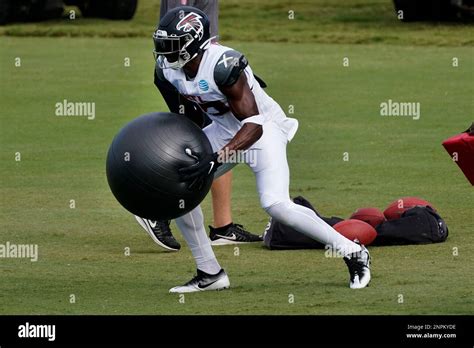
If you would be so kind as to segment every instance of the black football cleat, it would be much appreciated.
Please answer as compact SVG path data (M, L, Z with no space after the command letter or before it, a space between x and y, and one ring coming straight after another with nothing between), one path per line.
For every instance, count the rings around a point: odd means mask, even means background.
M171 232L169 220L159 221L155 221L142 218L136 215L135 217L137 221L143 228L148 233L155 243L167 250L174 251L178 251L181 247L180 243L175 239Z
M348 267L350 275L350 289L360 289L368 286L370 282L371 278L370 267L370 255L367 249L361 244L361 250L357 252L348 255L343 258Z
M221 232L220 229L216 229L209 225L210 231L209 237L211 241L211 245L217 246L221 245L236 244L256 242L259 242L263 240L261 236L255 235L245 230L243 226L239 224L231 224L228 228Z
M213 275L208 274L198 269L197 270L197 275L184 285L174 287L169 290L170 293L187 293L205 291L217 290L221 290L229 288L230 284L229 279L227 275L222 268L217 274Z

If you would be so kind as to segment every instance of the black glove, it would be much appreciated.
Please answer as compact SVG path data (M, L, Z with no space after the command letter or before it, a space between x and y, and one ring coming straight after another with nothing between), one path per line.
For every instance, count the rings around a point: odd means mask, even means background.
M191 149L187 148L185 153L192 158L196 159L196 163L187 167L181 168L178 171L180 175L180 179L183 181L197 181L206 177L213 174L222 163L218 162L218 156L217 152L210 154L204 154L194 153Z

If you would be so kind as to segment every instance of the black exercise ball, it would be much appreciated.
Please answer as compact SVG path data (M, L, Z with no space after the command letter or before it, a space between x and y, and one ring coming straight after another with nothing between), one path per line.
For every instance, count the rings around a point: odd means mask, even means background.
M138 117L123 127L115 137L109 149L106 164L106 172L109 185L114 195L121 205L130 212L141 217L156 220L167 220L176 218L185 214L195 208L206 196L212 183L213 177L209 175L201 185L195 185L189 190L189 183L180 181L178 169L194 164L196 160L188 156L185 151L188 147L195 153L212 153L212 148L206 136L200 128L184 116L171 113L152 113Z

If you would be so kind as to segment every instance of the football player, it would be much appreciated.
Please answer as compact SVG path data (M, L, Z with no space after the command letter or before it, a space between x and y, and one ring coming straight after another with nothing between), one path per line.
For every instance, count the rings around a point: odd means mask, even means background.
M231 209L232 171L229 172L214 181L211 189L213 212L213 220L214 226L209 226L210 231L209 235L212 245L219 245L234 244L263 241L261 237L247 231L242 225L233 222ZM156 78L156 72L154 82L170 109L173 113L184 113L192 120L201 127L210 123L209 118L191 102L181 97L178 91L173 88L169 88L167 84ZM181 247L178 241L173 236L170 226L170 221L154 221L135 216L137 221L150 236L154 242L167 250L174 251L178 251ZM170 10L181 5L187 5L198 8L208 15L212 20L210 30L211 37L217 37L218 29L218 0L162 0L160 4L160 19Z
M259 85L244 55L230 48L212 42L209 31L209 18L200 10L190 7L178 7L168 12L162 19L153 35L155 50L157 78L164 82L201 108L213 122L203 129L215 152L211 154L194 153L188 148L185 152L196 161L193 165L180 169L181 179L193 186L211 174L218 177L236 165L232 156L238 153L254 173L261 205L271 217L318 241L335 249L343 256L350 273L350 288L357 289L367 287L371 278L369 253L365 247L344 237L327 224L310 209L292 202L289 193L289 169L286 154L287 143L294 137L298 127L298 120L287 117L281 108ZM202 211L199 205L193 211L175 220L191 251L197 266L197 275L184 285L173 287L169 292L178 293L225 289L230 286L229 278L216 259L204 228Z

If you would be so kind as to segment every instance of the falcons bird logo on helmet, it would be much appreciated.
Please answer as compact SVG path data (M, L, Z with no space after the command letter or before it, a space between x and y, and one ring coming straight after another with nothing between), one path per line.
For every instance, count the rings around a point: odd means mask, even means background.
M197 38L201 40L204 34L204 29L203 24L201 21L202 17L198 14L193 12L191 12L188 14L178 22L176 28L177 30L181 30L185 32L190 32L192 29L196 33L195 38Z

